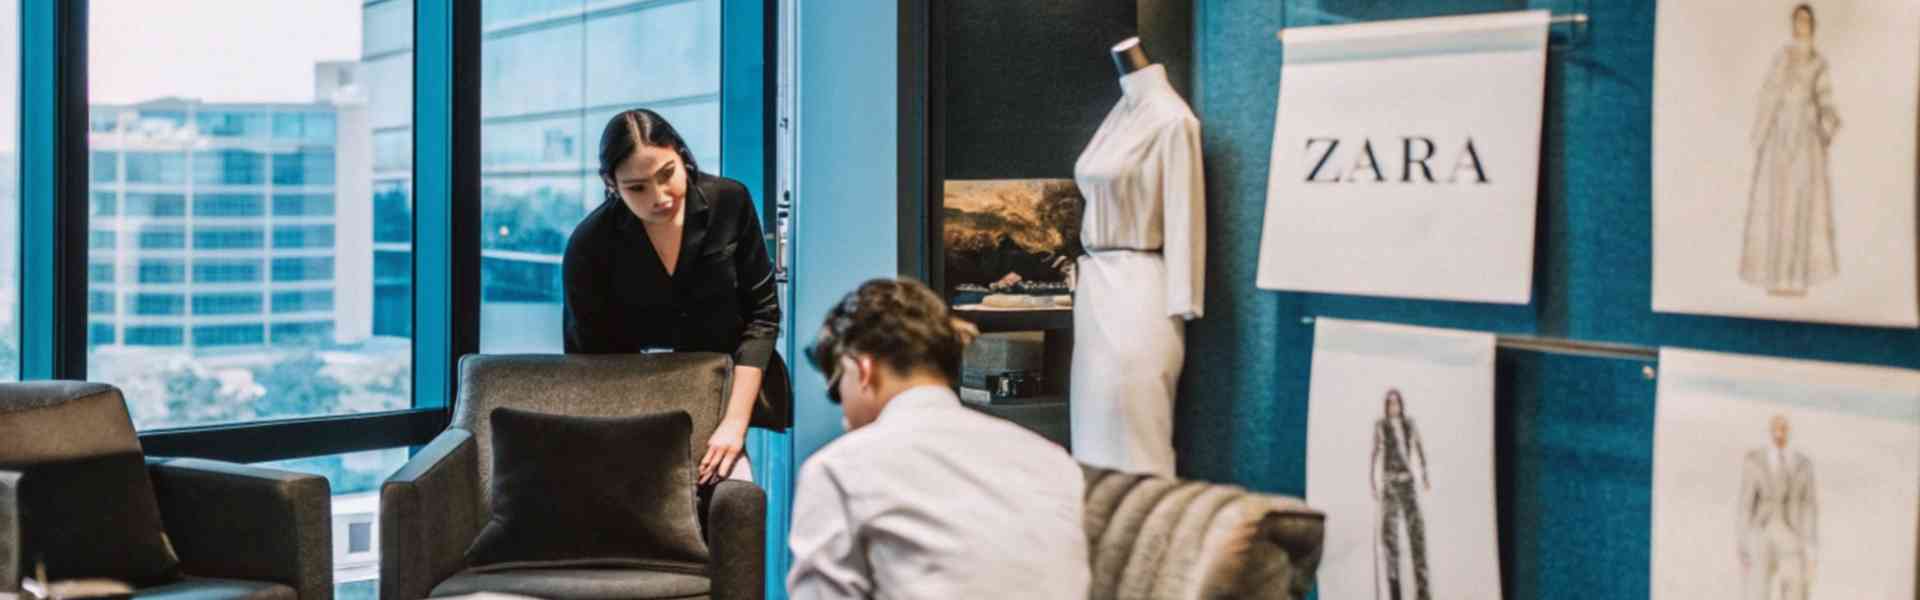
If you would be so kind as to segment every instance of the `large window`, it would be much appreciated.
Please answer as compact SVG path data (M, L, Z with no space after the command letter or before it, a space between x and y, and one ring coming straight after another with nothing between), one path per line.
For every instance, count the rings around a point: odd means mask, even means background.
M89 169L93 198L88 376L123 387L136 425L143 430L410 408L411 360L406 328L382 322L376 303L411 306L410 272L382 273L376 285L376 262L411 257L410 239L376 239L376 228L411 230L411 210L376 212L374 191L409 181L409 166L375 171L376 138L412 127L412 3L405 0L304 0L296 2L157 2L150 0L92 0L88 13ZM11 309L0 345L0 360L11 360ZM0 295L11 304L13 276L0 277ZM1 207L15 206L8 186ZM0 92L9 107L16 94Z
M600 131L610 117L626 109L644 107L659 111L684 135L704 169L719 168L720 0L673 2L585 0L482 0L481 260L481 349L485 352L557 352L561 350L562 289L560 262L572 228L605 198L605 190L596 173Z

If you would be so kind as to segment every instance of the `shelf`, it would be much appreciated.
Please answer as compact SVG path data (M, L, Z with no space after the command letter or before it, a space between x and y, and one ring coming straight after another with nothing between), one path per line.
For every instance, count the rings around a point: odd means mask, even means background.
M1005 404L980 405L962 402L968 408L1013 422L1065 448L1070 446L1071 432L1068 404L1061 397L1053 396L1049 401L1025 402Z
M993 310L956 310L954 315L973 323L984 333L1028 331L1063 330L1071 329L1073 325L1073 310L1043 310L1021 311Z

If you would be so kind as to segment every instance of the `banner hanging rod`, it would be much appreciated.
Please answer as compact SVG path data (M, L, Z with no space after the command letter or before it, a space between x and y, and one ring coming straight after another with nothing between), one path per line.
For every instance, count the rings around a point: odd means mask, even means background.
M1589 22L1589 16L1585 13L1571 13L1551 16L1549 20L1549 25L1557 25L1566 24L1583 25ZM1285 36L1285 28L1275 32L1276 40L1284 42Z
M1582 341L1526 335L1496 334L1496 348L1554 354L1584 356L1646 362L1658 362L1658 348L1627 344ZM1643 375L1650 380L1654 378L1655 372L1652 364L1643 367ZM1316 317L1302 316L1299 322L1304 325L1313 325Z

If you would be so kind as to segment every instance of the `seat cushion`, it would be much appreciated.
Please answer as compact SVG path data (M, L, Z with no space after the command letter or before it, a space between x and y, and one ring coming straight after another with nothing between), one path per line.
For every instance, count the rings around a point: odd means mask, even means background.
M709 552L699 528L689 433L692 421L684 410L628 417L594 417L545 414L500 407L491 416L495 448L491 517L465 555L471 567L510 563L544 562L551 567L580 566L581 561L651 560L684 563L697 570L709 560Z
M221 579L188 579L170 584L140 589L132 597L141 600L295 600L297 595L294 589L286 585L262 582Z
M432 590L432 597L458 596L486 592L536 597L554 600L571 599L683 599L706 598L710 589L710 580L705 576L681 573L627 569L584 569L553 568L489 571L467 571L451 577Z

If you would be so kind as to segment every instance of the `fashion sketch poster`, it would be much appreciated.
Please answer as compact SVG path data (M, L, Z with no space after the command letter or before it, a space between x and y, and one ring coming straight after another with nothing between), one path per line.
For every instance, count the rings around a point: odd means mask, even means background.
M1322 598L1397 600L1499 600L1499 565L1494 492L1494 337L1489 334L1320 318L1316 325L1310 389L1307 500L1326 511L1324 554L1318 577Z
M1916 529L1920 500L1920 372L1901 369L1662 349L1654 443L1651 599L1737 598L1759 600L1913 599Z
M1654 277L1653 307L1657 311L1888 326L1920 325L1916 285L1916 109L1920 107L1920 3L1871 0L1696 0L1658 5L1653 123Z

